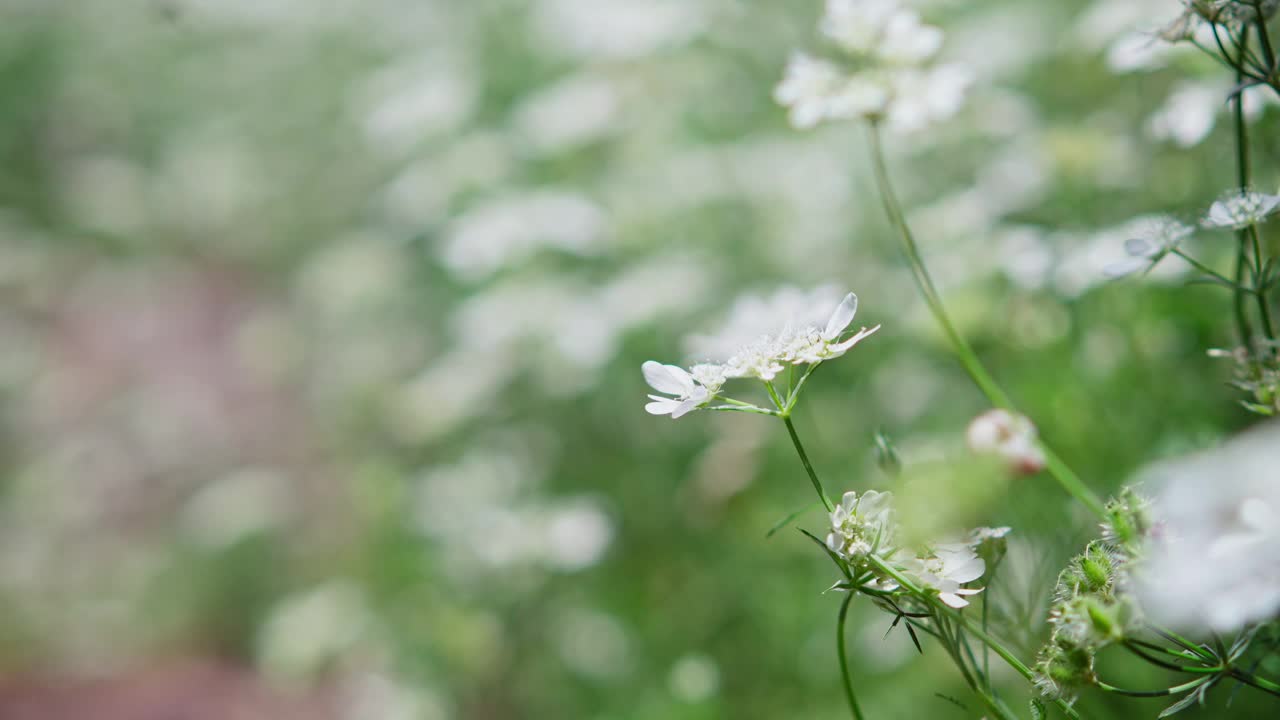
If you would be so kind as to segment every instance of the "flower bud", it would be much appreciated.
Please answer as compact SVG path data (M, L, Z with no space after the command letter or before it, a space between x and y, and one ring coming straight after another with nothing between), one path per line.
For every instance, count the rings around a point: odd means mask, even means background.
M1036 426L1026 417L1003 409L993 409L977 417L970 423L966 432L966 438L969 448L975 453L996 455L1003 459L1012 473L1023 476L1037 473L1045 467L1045 457L1037 442Z

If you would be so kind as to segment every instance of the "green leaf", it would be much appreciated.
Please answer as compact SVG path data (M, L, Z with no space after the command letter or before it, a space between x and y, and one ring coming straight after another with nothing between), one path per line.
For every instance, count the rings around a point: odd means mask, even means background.
M826 543L812 534L802 528L798 528L799 531L819 546L828 555L841 571L848 580L852 581L853 577L844 561L827 547Z
M800 516L817 506L820 503L816 501L808 505L787 515L778 522L770 529L766 532L766 538L770 538L777 532L788 525Z

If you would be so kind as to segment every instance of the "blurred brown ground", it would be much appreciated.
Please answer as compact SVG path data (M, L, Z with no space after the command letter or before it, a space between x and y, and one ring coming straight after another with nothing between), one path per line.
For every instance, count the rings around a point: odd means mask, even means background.
M17 676L0 679L0 720L332 720L337 717L332 700L316 692L294 693L271 687L247 669L222 662L207 660L183 660L133 670L111 678L88 680L61 680L35 676Z

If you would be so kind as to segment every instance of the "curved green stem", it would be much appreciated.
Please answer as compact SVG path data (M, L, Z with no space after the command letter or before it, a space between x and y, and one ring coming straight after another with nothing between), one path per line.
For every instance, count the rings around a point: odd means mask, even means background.
M1230 672L1230 676L1238 680L1255 688L1276 696L1280 696L1280 684L1273 682L1249 672L1241 670L1237 668L1233 668Z
M972 348L958 331L950 318L931 278L898 200L888 172L881 136L877 126L872 123L868 125L873 169L882 202L890 223L898 233L915 282L936 321L947 337L956 356L965 370L993 406L1011 410L1015 409L1010 398L987 371ZM1098 517L1104 517L1104 506L1100 498L1049 448L1042 443L1047 462L1046 469L1063 488Z
M782 419L788 431L789 435L812 484L827 511L830 512L834 509L834 505L827 495L806 453L789 415L781 414Z
M1102 690L1133 697L1161 697L1184 693L1212 681L1213 677L1201 677L1184 684L1154 691L1146 691L1123 689L1098 680L1095 684Z
M843 601L838 615L836 641L842 681L846 698L853 716L857 720L865 720L856 698L849 669L845 644L845 626L848 609L854 594L850 591Z

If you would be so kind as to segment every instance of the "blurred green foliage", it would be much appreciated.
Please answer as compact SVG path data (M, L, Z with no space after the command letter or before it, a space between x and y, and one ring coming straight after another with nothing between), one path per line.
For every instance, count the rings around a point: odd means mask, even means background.
M9 670L101 671L175 653L229 653L283 682L348 683L371 671L395 682L377 717L659 719L841 718L830 565L792 528L765 538L777 520L809 502L809 487L780 427L765 419L702 413L675 422L643 414L642 360L680 358L684 334L712 330L743 291L834 283L861 296L861 321L885 329L813 379L796 419L830 490L898 487L875 466L874 435L882 427L910 466L958 452L966 422L985 408L928 322L880 217L855 127L795 134L769 96L789 51L808 38L818 0L285 2L7 0L0 7L0 386L4 398L0 524L0 651ZM1204 353L1231 342L1227 293L1170 278L1104 283L1096 258L1125 239L1095 240L1133 216L1160 210L1195 216L1232 180L1222 131L1187 149L1150 138L1146 121L1179 80L1221 74L1206 60L1140 73L1114 74L1082 19L1111 3L927 2L925 14L950 32L949 53L980 66L978 89L959 120L892 149L921 240L965 333L1040 428L1094 489L1109 494L1143 462L1206 445L1248 421L1225 386L1230 370ZM1021 479L965 507L966 522L1014 526L1016 553L991 598L1024 658L1043 640L1046 597L1058 567L1096 533L1089 518L1044 478ZM939 651L919 657L886 617L856 603L850 639L863 706L876 718L977 717L978 709ZM1155 716L1159 703L1085 696L1086 717ZM1159 683L1159 674L1116 658L1115 676L1130 686ZM1263 158L1276 159L1274 111L1259 121ZM1212 262L1233 252L1210 236L1200 248ZM1264 704L1243 693L1233 707L1243 718ZM825 520L815 509L797 523L819 532ZM1002 691L1029 697L1012 673ZM1271 186L1275 162L1256 171Z

